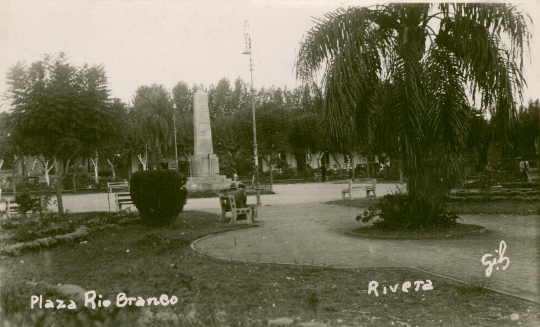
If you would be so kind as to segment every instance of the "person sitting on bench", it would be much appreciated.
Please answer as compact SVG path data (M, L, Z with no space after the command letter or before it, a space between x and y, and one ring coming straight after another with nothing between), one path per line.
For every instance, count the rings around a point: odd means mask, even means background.
M236 206L238 208L245 208L250 207L252 210L252 221L255 222L255 217L257 217L257 205L248 205L247 202L247 198L246 185L242 183L241 183L239 184L238 185L238 190L235 191L233 195L235 200ZM243 216L244 215L239 215L239 217Z

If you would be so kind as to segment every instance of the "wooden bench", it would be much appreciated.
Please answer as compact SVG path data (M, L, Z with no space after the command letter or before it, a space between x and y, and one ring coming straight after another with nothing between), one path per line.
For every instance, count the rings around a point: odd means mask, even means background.
M356 191L366 191L366 198L372 197L377 198L376 191L376 185L377 179L371 179L359 180L358 182L354 182L350 178L348 181L348 188L342 190L342 198L345 199L345 194L348 193L351 200L354 200L352 193ZM372 193L370 196L370 191Z
M131 198L130 193L117 193L115 194L115 198L117 209L118 211L122 210L122 206L125 205L133 205L133 202Z
M107 184L108 192L111 193L112 193L113 189L124 189L129 191L129 184L126 179L122 182L108 182Z
M314 181L317 182L322 182L322 174L320 173L314 173Z
M19 204L13 199L9 200L6 200L5 205L5 209L3 203L0 203L0 215L1 219L5 215L9 218L16 216L20 214L19 209ZM31 212L38 212L38 207L36 206L29 211Z
M256 209L252 211L251 207L243 208L237 208L236 205L235 200L233 195L221 195L219 196L222 213L219 222L224 222L226 219L226 213L231 212L230 224L240 224L245 223L249 225L253 223L252 218L256 218L256 213L257 213ZM238 214L242 214L246 216L246 220L237 220Z
M14 216L19 215L18 204L13 200L6 200L0 203L0 217L3 218L5 217L10 218Z

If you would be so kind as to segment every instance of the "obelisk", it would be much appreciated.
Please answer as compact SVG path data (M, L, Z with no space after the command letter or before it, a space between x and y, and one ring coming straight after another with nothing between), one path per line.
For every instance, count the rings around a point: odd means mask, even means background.
M192 157L192 171L194 177L213 177L219 174L219 161L217 156L213 152L212 137L207 93L199 89L194 96L193 116L194 118L194 154Z

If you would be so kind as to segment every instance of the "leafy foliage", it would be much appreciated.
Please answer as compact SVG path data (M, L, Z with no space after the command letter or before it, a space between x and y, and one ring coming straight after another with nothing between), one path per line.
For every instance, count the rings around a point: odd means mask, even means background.
M37 207L39 199L32 196L29 192L25 191L15 196L15 201L19 204L19 208L18 209L20 214L25 214L31 210Z
M8 89L6 95L12 106L8 125L12 143L18 150L18 155L27 155L44 158L50 162L56 161L60 163L55 175L62 176L61 164L85 153L93 153L97 147L113 143L121 137L122 113L117 106L111 106L105 71L102 66L91 66L85 65L78 67L69 64L65 55L61 53L54 57L46 55L43 60L32 63L29 67L20 62L10 68L7 78ZM61 196L61 177L56 184L59 211L63 212Z
M11 67L7 78L9 87L7 94L13 108L9 127L16 144L20 145L24 148L25 154L66 159L73 157L74 153L79 153L83 150L92 149L97 144L112 142L118 135L119 120L121 113L109 104L109 96L106 87L107 80L103 66L88 66L76 67L68 63L65 55L61 53L57 57L46 56L43 60L35 62L29 68L23 63L19 63Z
M388 154L399 153L408 179L408 194L416 203L428 199L441 207L447 194L461 173L463 161L461 154L464 148L469 128L470 107L466 95L467 87L473 96L478 94L481 108L492 115L494 127L501 131L497 137L506 137L516 114L516 102L520 97L524 81L520 67L524 49L530 37L526 19L515 7L505 4L442 4L395 4L363 8L340 9L317 21L302 42L296 64L298 77L309 84L321 67L325 72L322 83L324 98L321 116L332 152L355 153L362 146L368 154L384 148ZM437 210L427 210L434 213L433 219L438 221ZM374 139L376 135L383 135L382 143ZM438 20L437 27L432 27L432 20Z
M361 214L356 217L357 222L360 220L365 223L372 221L374 226L383 230L402 229L414 229L444 227L450 227L456 224L456 220L460 218L456 215L446 211L446 206L431 202L427 199L416 199L403 192L399 191L393 194L386 195L377 203Z
M173 117L173 105L168 92L163 85L154 84L150 86L142 86L137 89L132 99L133 105L129 113L132 123L132 131L135 135L132 138L138 146L138 153L144 153L146 149L150 149L153 159L152 166L158 166L162 150L173 144L174 140Z
M294 150L310 154L317 153L324 150L324 144L321 125L317 115L312 113L309 113L293 118L292 123L289 142Z
M186 183L186 179L176 172L167 170L151 170L133 173L130 183L130 189L131 197L140 214L142 224L148 226L162 226L172 223L182 211L184 206L187 202L187 195L188 191L183 187Z

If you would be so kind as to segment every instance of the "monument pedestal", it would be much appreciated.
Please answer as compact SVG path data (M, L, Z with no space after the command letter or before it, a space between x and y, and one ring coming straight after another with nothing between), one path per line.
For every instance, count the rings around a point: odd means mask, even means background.
M232 179L228 178L224 175L218 175L210 177L211 176L192 177L188 177L188 181L186 183L186 188L190 191L204 191L228 189L232 183Z
M219 190L229 188L232 182L232 179L228 178L224 175L219 175L219 158L214 154L196 154L192 156L191 164L193 177L189 177L186 186L190 191L213 190Z
M213 153L213 149L210 120L208 105L208 98L206 93L200 90L194 96L194 104L193 108L194 118L194 154L191 160L191 169L193 177L189 177L186 186L190 191L199 190L217 190L229 188L232 180L223 175L219 175L219 160L216 154Z

